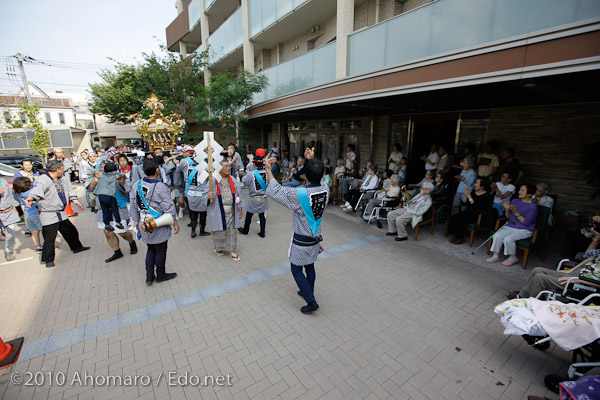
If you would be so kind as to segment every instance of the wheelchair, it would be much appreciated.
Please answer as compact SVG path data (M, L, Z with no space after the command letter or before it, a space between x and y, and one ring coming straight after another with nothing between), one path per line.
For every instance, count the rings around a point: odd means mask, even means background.
M401 198L395 198L388 200L383 200L381 204L373 208L373 209L370 215L366 215L366 206L364 210L362 217L369 223L374 220L375 220L378 228L382 228L382 220L386 220L389 212L394 210L398 208L401 202Z

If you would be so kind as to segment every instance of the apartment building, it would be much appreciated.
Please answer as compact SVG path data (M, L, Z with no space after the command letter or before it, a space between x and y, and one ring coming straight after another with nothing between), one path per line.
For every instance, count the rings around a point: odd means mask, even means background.
M356 144L361 165L371 160L383 167L394 143L401 143L409 160L409 182L421 180L423 165L420 159L433 142L461 155L466 144L473 143L480 153L488 140L515 148L528 182L547 181L559 195L559 207L586 212L599 207L588 200L592 191L579 167L589 146L597 142L600 125L600 92L596 90L600 65L600 2L591 0L177 0L177 16L166 30L168 49L186 54L208 48L210 53L205 79L216 73L241 67L269 77L269 88L254 97L254 105L247 111L254 133L252 145L269 145L273 141L290 150L290 156L298 155L306 145L314 140L319 156L337 160L348 143Z

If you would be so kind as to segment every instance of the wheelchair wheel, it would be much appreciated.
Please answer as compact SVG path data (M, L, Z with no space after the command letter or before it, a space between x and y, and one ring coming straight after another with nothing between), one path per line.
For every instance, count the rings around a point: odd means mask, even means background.
M548 389L549 390L553 392L558 394L559 392L559 384L567 379L562 376L557 374L550 374L545 376L544 381L545 384Z
M443 223L447 221L450 216L451 208L447 205L443 205L436 209L436 222L439 223Z

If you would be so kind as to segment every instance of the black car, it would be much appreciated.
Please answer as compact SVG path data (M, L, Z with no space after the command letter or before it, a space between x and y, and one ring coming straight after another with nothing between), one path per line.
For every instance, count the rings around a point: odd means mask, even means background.
M24 160L31 161L33 166L36 170L43 169L44 165L39 155L35 153L22 153L20 154L14 154L0 155L0 163L19 169L21 169L21 162Z

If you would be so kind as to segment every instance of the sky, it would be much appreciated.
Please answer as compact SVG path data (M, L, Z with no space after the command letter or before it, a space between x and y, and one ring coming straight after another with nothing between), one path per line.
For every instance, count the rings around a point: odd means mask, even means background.
M0 94L17 93L21 88L12 83L7 72L7 62L16 61L12 56L19 53L50 64L54 63L54 67L25 63L26 78L53 97L57 91L64 91L59 96L68 96L79 102L88 97L88 84L101 81L96 73L102 68L109 68L113 63L109 58L128 64L137 63L141 58L142 53L159 52L159 44L166 42L165 29L177 16L174 0L0 0ZM20 80L20 72L16 69L17 76Z

